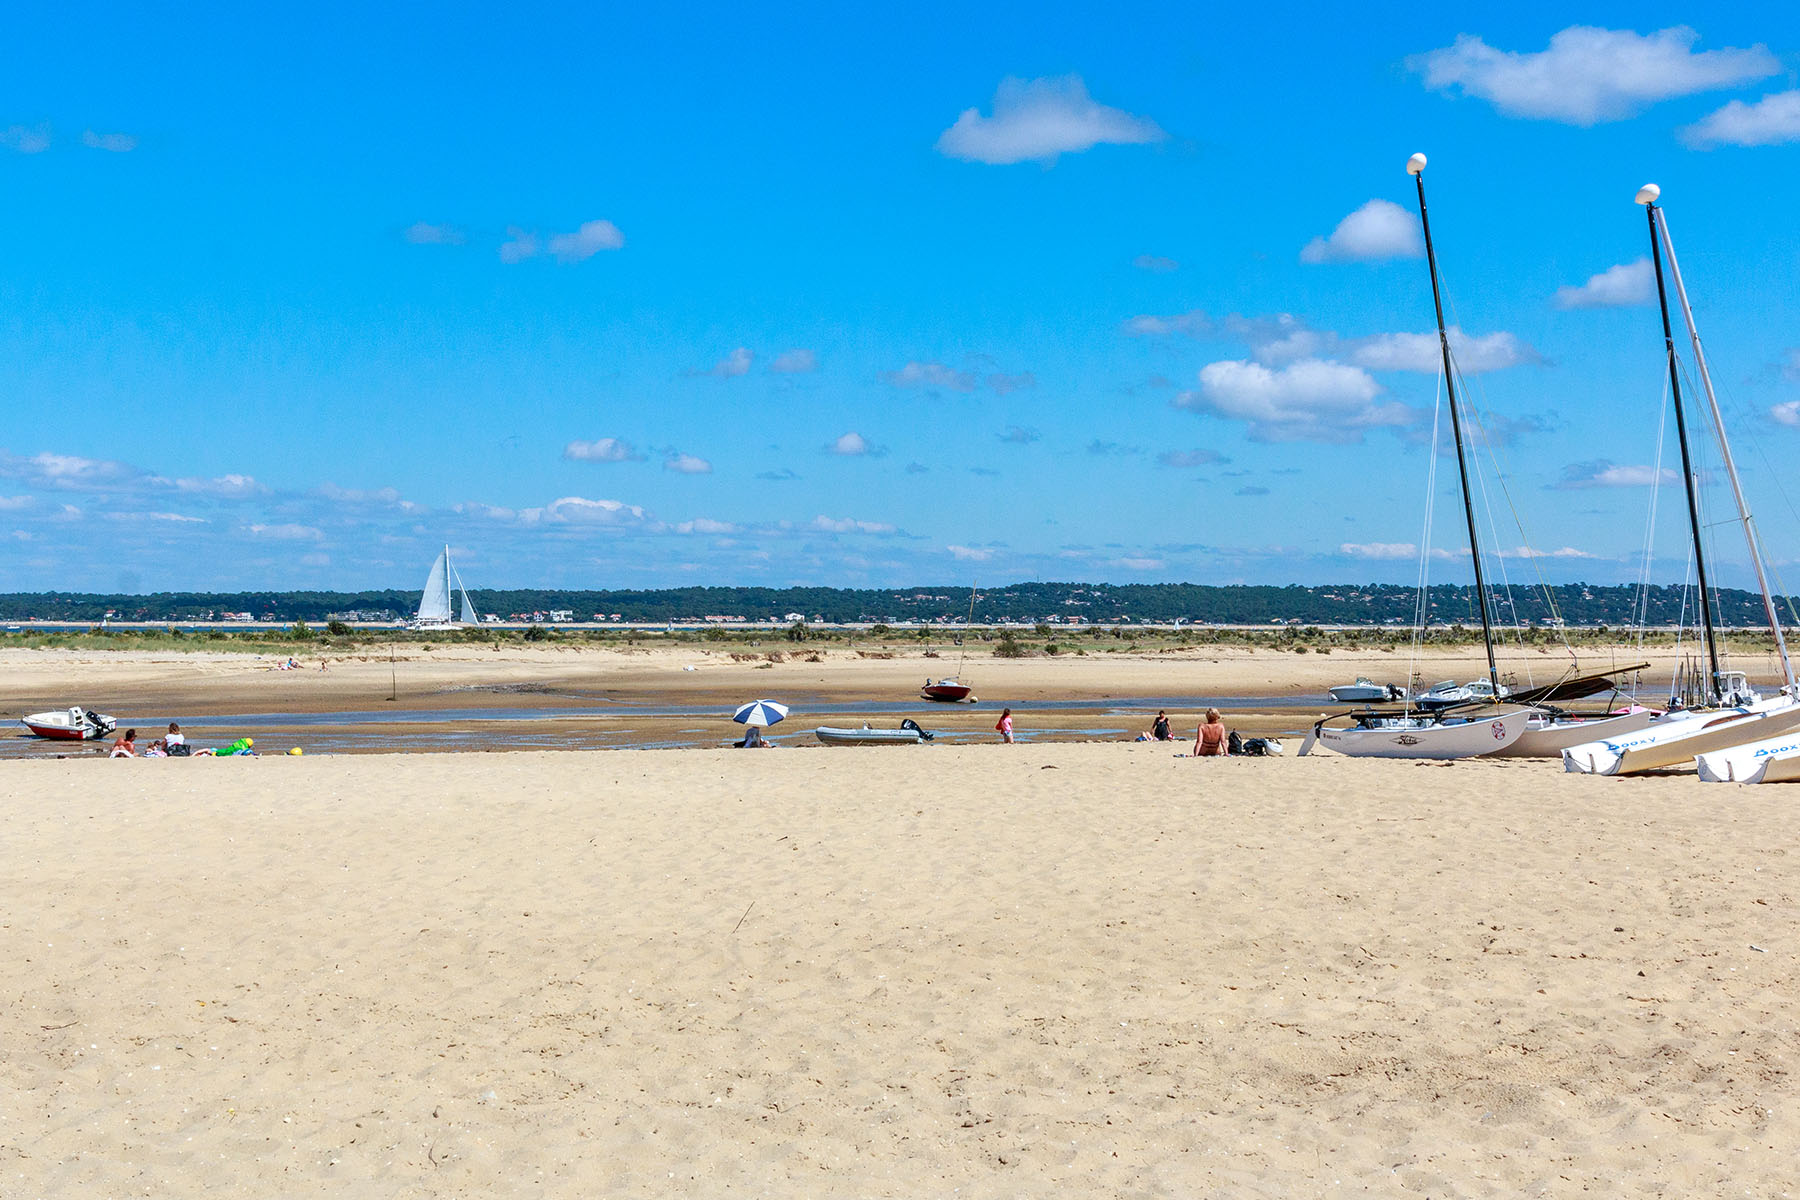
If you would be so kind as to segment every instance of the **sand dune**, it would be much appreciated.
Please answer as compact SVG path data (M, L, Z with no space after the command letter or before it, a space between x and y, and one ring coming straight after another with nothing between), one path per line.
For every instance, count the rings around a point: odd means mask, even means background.
M1793 1180L1796 879L1788 792L1700 788L1690 779L1596 780L1529 763L1401 764L1341 759L1194 761L1139 744L754 753L704 751L9 764L3 774L10 910L1 922L7 1089L0 1195L792 1195L1575 1194L1777 1194Z

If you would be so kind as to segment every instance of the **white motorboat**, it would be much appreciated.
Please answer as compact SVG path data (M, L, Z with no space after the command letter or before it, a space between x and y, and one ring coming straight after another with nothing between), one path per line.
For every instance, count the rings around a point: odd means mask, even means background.
M822 726L815 729L815 735L821 744L835 746L871 746L923 744L932 740L934 735L924 730L913 720L905 719L897 729L874 728L866 724L859 728L850 728Z
M33 735L55 740L86 740L108 736L115 731L117 723L115 718L76 706L71 706L65 710L53 710L34 714L21 718L21 722Z
M1405 691L1393 685L1376 683L1363 676L1358 676L1352 684L1332 686L1328 690L1333 700L1342 703L1384 703L1405 700Z

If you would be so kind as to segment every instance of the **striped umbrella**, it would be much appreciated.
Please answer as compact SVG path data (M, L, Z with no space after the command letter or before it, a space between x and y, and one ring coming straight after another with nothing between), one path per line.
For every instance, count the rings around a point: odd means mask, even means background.
M743 705L735 711L732 719L739 724L755 727L767 727L782 721L789 713L788 706L769 700L756 700Z

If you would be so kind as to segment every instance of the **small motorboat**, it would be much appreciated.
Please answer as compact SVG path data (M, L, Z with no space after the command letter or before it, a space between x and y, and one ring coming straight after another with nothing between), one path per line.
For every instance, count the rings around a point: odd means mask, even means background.
M959 682L955 677L933 680L928 679L921 689L922 696L927 699L942 702L962 702L971 699L972 687Z
M1399 701L1405 698L1404 692L1396 686L1376 683L1359 675L1353 684L1334 686L1328 689L1333 700L1342 703L1379 703Z
M115 731L117 723L113 717L74 706L64 710L56 710L34 714L21 718L21 723L34 735L55 740L86 740L108 736Z
M1479 679L1460 686L1449 680L1440 682L1424 693L1413 697L1411 702L1416 706L1430 710L1468 704L1487 703L1506 700L1511 692L1503 683L1497 695L1491 680Z
M879 729L865 725L859 728L819 727L815 729L815 736L823 745L856 746L905 745L921 744L933 740L933 734L924 730L912 719L904 719L898 729Z

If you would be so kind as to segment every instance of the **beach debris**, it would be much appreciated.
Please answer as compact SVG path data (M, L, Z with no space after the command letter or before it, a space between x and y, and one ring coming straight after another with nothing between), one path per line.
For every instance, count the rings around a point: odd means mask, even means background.
M1767 951L1763 948L1754 944L1750 944L1749 948L1754 951L1760 953L1767 953Z
M735 934L749 914L756 901L752 900L731 932Z

